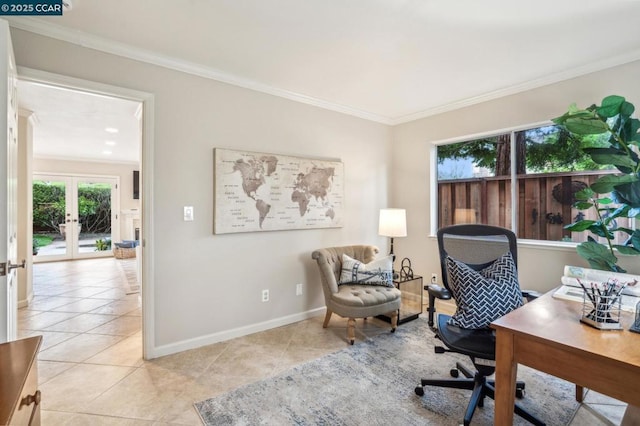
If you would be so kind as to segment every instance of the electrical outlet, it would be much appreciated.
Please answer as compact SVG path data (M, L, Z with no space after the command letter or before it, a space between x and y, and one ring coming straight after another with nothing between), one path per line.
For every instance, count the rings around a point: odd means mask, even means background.
M437 284L438 282L438 277L437 273L432 273L431 276L431 283L433 284Z
M268 289L264 289L263 291L262 289L262 302L268 302L269 300L269 291Z
M303 285L302 283L298 283L297 285L296 283L296 296L299 296L303 294Z

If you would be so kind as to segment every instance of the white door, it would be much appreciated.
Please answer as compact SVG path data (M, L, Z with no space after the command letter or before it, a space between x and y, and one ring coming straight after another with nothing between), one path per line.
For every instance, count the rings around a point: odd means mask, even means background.
M17 97L16 89L17 85L17 73L8 24L6 20L0 20L0 83L0 129L1 138L4 142L0 143L0 298L0 342L15 340L17 335L17 281L15 268L17 263Z

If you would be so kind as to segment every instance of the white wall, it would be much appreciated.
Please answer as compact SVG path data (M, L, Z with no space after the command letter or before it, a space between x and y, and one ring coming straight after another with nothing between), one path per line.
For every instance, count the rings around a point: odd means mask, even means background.
M29 205L32 199L32 164L31 160L33 149L33 116L31 112L21 110L18 119L18 164L18 243L18 262L26 261L25 268L17 268L18 288L18 307L25 307L31 302L33 295L32 265L33 261L32 230L32 210Z
M84 175L107 176L120 177L120 193L119 210L140 209L140 200L133 199L133 171L140 169L139 165L118 163L96 162L87 162L42 158L34 158L33 163L33 173L52 173L61 174L66 173ZM125 235L125 222L122 217L121 213L119 213L119 236Z
M17 30L12 30L17 64L22 66L152 93L155 97L153 195L155 270L155 346L166 352L213 341L227 331L287 317L292 319L305 312L325 307L319 279L310 255L315 248L356 243L374 243L386 250L387 240L377 236L378 210L387 205L391 129L387 126L252 91L87 49ZM345 227L337 229L304 230L256 233L213 235L213 147L218 147L292 155L341 159L345 166ZM182 222L182 208L185 204L195 206L195 222ZM270 288L270 303L260 302L261 289ZM305 295L295 296L295 283L303 283Z
M398 239L396 251L400 257L410 256L417 272L429 276L432 271L440 274L436 240L430 237L430 155L432 143L452 138L545 121L563 114L569 105L574 102L583 107L599 102L606 96L612 94L623 95L640 109L640 87L637 83L640 72L640 61L599 72L465 108L397 126L393 130L393 175L391 199L396 206L407 209L408 237ZM524 288L547 290L557 286L565 264L589 266L575 252L574 248L544 248L521 244L519 250L519 275ZM619 264L630 272L640 273L640 259L636 257L621 257Z

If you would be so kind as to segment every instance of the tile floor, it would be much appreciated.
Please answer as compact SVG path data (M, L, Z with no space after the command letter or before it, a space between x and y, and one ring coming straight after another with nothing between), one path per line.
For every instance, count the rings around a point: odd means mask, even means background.
M287 326L149 361L142 360L141 313L139 294L126 294L129 290L121 262L134 261L105 258L87 260L34 264L34 300L30 306L19 310L19 337L43 334L43 342L39 356L39 380L42 393L42 425L201 425L192 403L223 393L241 385L275 375L291 367L345 347L346 323L334 315L330 329L321 329L322 318L318 317ZM590 392L571 425L578 426L618 425L624 410L624 404ZM387 331L375 320L365 323L358 321L357 340Z

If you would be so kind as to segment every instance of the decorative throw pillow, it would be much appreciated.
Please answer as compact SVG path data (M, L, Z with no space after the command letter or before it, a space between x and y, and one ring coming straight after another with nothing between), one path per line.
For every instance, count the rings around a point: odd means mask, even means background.
M393 287L392 274L393 276L393 261L391 255L365 264L344 254L342 256L342 266L339 284L349 284L372 285Z
M494 320L523 305L522 296L517 277L517 270L510 252L507 252L484 269L476 271L465 264L450 257L446 259L449 276L449 285L457 304L456 312L449 321L449 324L469 329L476 329L485 328Z

